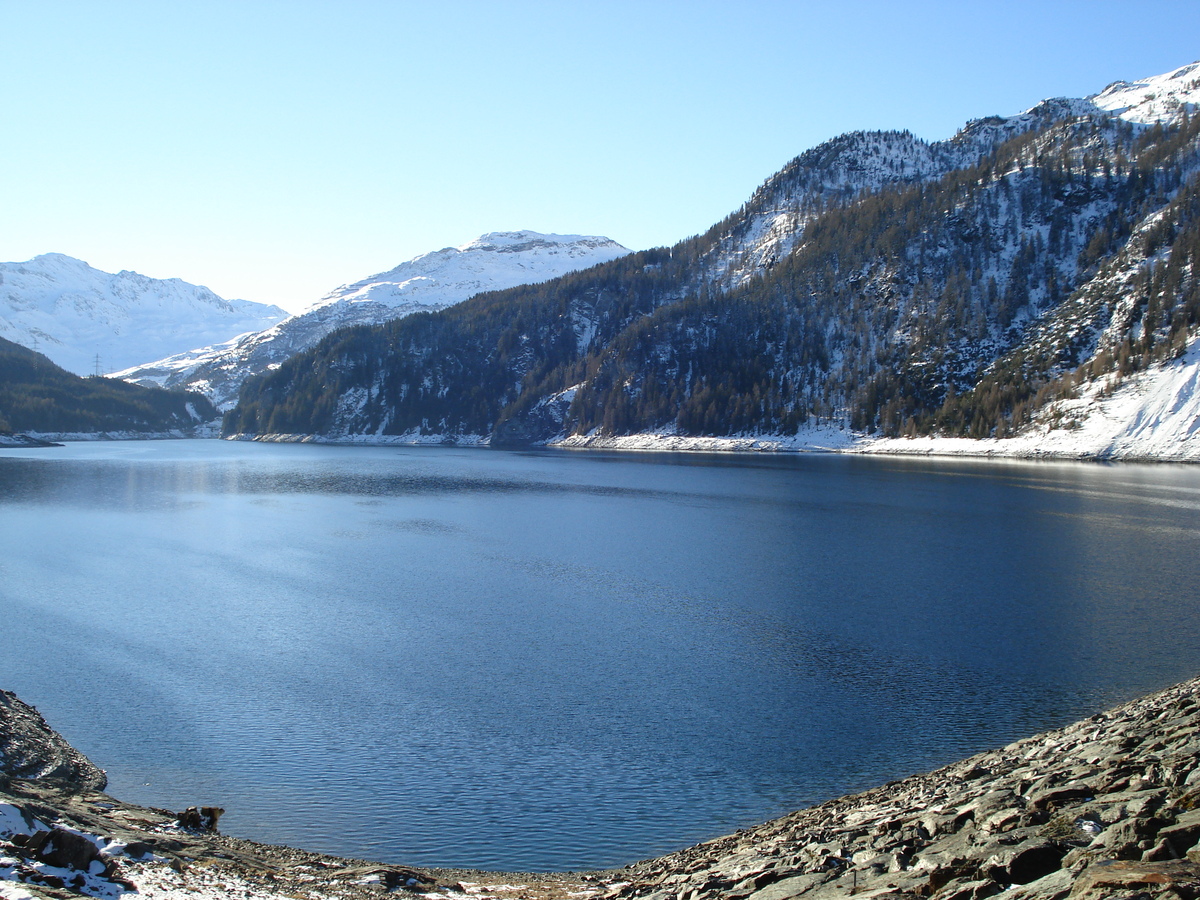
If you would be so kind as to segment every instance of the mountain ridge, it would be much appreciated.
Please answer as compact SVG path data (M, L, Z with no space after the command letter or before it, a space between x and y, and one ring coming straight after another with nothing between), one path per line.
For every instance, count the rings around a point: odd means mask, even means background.
M160 356L185 350L198 336L212 341L227 340L239 334L267 327L288 315L280 308L250 301L223 299L204 286L193 285L178 278L157 279L128 270L110 274L62 253L46 253L23 262L0 263L0 337L39 350L76 375L93 374L98 364L105 370L122 368L148 356Z
M1103 379L1107 387L1183 355L1200 318L1200 293L1192 273L1200 228L1198 69L1191 65L1139 82L1115 84L1088 98L1047 100L1016 116L975 119L948 141L929 143L904 132L858 132L841 136L799 155L764 183L739 210L701 235L542 284L484 296L419 321L340 333L300 360L247 384L242 403L226 419L225 434L302 434L330 439L437 435L518 445L663 434L705 439L744 435L792 436L831 425L863 435L899 437L924 434L1001 439L1030 427L1037 412ZM1108 295L1122 284L1120 303Z
M528 283L536 283L627 254L628 250L608 237L548 234L526 231L488 233L462 245L421 254L389 270L334 289L301 312L262 331L244 335L226 343L193 350L119 371L116 376L135 383L195 389L210 395L221 409L231 407L245 378L272 368L338 329L359 324L379 324L414 313L434 311L459 303L478 293Z

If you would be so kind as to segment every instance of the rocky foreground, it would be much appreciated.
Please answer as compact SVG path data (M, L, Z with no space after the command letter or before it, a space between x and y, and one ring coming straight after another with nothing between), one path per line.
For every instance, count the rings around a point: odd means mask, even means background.
M174 813L131 806L101 793L105 777L16 696L0 693L0 898L97 896L111 899L135 890L140 897L343 898L375 897L388 892L436 897L501 897L558 900L569 897L755 900L886 898L905 900L978 900L1002 893L1012 900L1200 900L1200 678L1065 727L861 794L846 797L670 855L611 872L537 875L420 870L337 858L238 840L216 832L217 809Z

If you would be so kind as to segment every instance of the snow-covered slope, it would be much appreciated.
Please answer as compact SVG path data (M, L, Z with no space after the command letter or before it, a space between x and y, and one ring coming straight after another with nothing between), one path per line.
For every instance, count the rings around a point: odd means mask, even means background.
M518 231L489 233L463 245L423 254L384 272L334 290L297 315L267 329L223 344L189 351L117 372L116 376L136 383L186 387L207 393L221 409L232 406L243 381L314 345L333 330L351 325L378 324L413 313L445 308L482 292L541 282L626 255L629 249L605 237L549 234Z
M1141 124L1152 124L1159 121L1168 121L1177 118L1186 105L1194 107L1200 103L1200 61L1179 68L1171 72L1133 82L1118 81L1110 85L1103 91L1087 99L1100 109L1117 115L1122 119Z
M626 254L628 249L605 237L547 234L526 231L489 233L459 247L450 247L418 256L388 271L336 289L311 305L307 311L342 302L350 304L376 302L398 310L443 308L482 292L524 284L542 282L574 270L591 266Z
M1016 437L1004 439L973 439L940 437L861 439L849 447L864 452L885 454L1080 459L1181 461L1200 462L1200 336L1191 341L1184 357L1132 376L1115 387L1113 378L1105 378L1081 390L1078 397L1056 401L1039 412L1031 428Z
M103 373L123 368L138 362L179 352L198 344L225 341L245 332L263 330L288 316L278 307L241 300L225 300L206 288L175 279L156 279L125 270L113 275L96 269L81 260L53 252L24 262L0 263L0 336L41 352L62 367L78 374L94 374L98 364Z
M987 117L970 122L950 140L930 143L905 132L854 132L838 136L795 158L755 192L743 209L728 220L715 246L706 253L703 269L695 283L717 284L726 289L742 285L768 270L798 245L805 227L820 211L812 206L813 200L844 198L886 186L932 180L981 159L1001 141L1072 115L1114 116L1140 125L1176 121L1183 111L1200 105L1200 63L1192 63L1168 73L1132 82L1118 81L1099 93L1086 98L1050 98L1016 115Z

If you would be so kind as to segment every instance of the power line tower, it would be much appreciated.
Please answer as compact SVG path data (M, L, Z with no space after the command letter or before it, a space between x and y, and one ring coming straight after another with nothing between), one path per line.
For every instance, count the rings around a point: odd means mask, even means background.
M101 363L101 359L100 354L97 353L95 356L95 364L94 377L100 378L102 374Z

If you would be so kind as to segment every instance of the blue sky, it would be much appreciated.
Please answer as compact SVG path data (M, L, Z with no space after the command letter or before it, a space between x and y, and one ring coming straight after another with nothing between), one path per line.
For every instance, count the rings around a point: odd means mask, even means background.
M125 269L206 284L219 294L300 308L336 286L385 270L419 253L465 242L486 231L519 229L607 235L634 249L669 244L705 229L744 202L756 186L800 152L849 129L906 129L931 140L947 138L971 117L1016 113L1049 96L1085 96L1115 80L1145 77L1200 59L1200 3L1190 0L991 2L653 2L354 2L76 2L0 0L0 116L0 259L13 262L51 251L75 255L108 272Z

